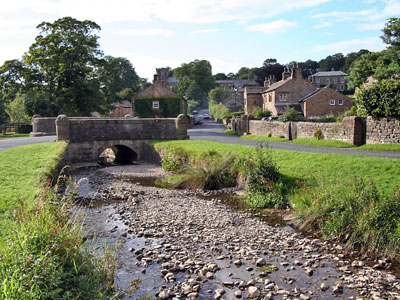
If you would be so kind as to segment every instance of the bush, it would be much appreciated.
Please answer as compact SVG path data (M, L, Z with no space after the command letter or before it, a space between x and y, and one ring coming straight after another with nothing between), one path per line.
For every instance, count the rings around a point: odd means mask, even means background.
M383 117L387 117L400 118L400 79L385 79L375 83L372 87L368 88L362 87L358 89L355 94L355 102L359 110L364 111L370 116L377 118Z
M292 121L303 121L304 119L303 114L300 112L296 111L294 107L291 107L287 106L286 109L285 113L278 118L278 120L283 122Z
M253 116L257 119L261 119L265 117L266 118L272 115L272 112L268 110L264 111L262 111L264 110L260 108L258 109L253 112L252 111Z
M231 116L230 112L228 108L221 104L221 105L211 101L209 101L209 111L211 116L218 119L230 118Z
M325 139L324 138L324 136L321 130L320 129L316 129L318 130L315 130L313 134L314 138L318 139L319 140Z
M272 137L272 134L269 130L266 134L267 137Z
M162 152L161 155L161 166L167 171L178 171L182 169L187 163L187 157L183 149L176 147L169 151Z
M259 146L254 153L249 156L245 163L246 165L246 184L245 188L247 192L246 202L250 204L251 206L261 208L287 208L288 203L284 196L285 192L284 186L280 180L280 175L277 167L272 158L270 151L266 150Z

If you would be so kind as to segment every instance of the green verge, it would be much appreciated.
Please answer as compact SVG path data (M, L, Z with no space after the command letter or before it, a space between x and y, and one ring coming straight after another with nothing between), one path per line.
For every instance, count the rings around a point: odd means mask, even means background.
M364 150L383 151L400 151L400 144L370 144L366 145L363 145L356 148L358 150Z
M29 133L20 133L10 132L6 134L7 135L0 134L0 139L18 138L29 137Z
M400 209L398 205L400 198L400 160L394 159L332 154L324 154L272 149L268 149L277 167L282 179L282 184L286 186L288 201L297 214L305 229L311 229L319 232L329 238L335 238L352 245L360 245L368 249L381 250L398 259L400 247ZM166 153L181 157L182 161L193 165L213 157L224 157L233 156L232 171L238 174L244 174L245 170L240 170L243 161L257 151L255 147L235 145L204 141L190 141L167 141L157 142L153 145L161 155Z
M1 232L0 265L0 299L108 299L113 298L113 274L115 263L113 256L106 250L104 256L95 253L83 244L83 235L81 231L81 227L73 224L68 217L72 203L71 199L61 195L57 195L52 187L58 177L59 169L66 143L45 143L26 146L0 151L0 228Z
M302 138L298 138L293 140L289 141L290 143L295 144L299 144L306 145L323 147L340 148L350 148L355 146L351 144L341 141L336 140L314 139Z
M228 135L234 135L237 133L233 130L228 130L230 129L224 131L224 133Z
M270 142L286 142L289 140L285 138L275 137L268 137L264 136L250 135L244 135L239 138L244 139L257 141Z

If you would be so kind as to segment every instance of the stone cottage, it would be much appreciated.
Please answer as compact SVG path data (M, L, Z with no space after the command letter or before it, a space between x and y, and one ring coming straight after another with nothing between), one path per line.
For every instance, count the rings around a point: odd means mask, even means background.
M133 115L141 117L175 117L180 114L184 114L187 106L187 103L185 99L167 86L163 75L158 73L154 75L153 84L144 90L136 94L133 98Z

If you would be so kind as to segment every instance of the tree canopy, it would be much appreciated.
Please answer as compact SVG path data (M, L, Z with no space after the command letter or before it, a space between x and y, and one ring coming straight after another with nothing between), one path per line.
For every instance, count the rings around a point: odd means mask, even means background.
M177 91L187 99L197 100L202 103L206 98L208 93L211 89L215 87L215 80L212 74L212 68L210 63L206 60L196 60L189 63L185 63L180 66L174 70L173 74L178 80Z
M270 58L265 60L262 67L255 72L256 77L256 81L261 85L263 85L264 80L269 77L271 76L275 76L275 79L278 81L282 79L282 74L284 70L284 66L277 62L277 60L272 58Z
M400 18L397 18L393 17L388 20L385 24L385 26L382 31L383 31L383 36L382 34L381 38L386 44L395 48L398 49L400 48Z

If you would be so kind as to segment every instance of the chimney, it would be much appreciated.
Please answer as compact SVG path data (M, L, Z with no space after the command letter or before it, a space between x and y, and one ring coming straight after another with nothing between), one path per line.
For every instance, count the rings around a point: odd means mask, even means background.
M276 82L276 80L275 75L270 75L269 80L270 81L270 85L271 85Z
M290 79L291 73L290 74L289 69L285 67L284 70L284 72L282 74L282 81L284 81L288 79L289 77Z
M163 85L164 83L164 81L162 75L158 74L155 74L154 77L153 84L156 85Z
M302 79L302 76L301 69L298 65L298 63L296 63L293 67L291 73L291 77L294 78L298 78Z
M264 82L264 87L269 87L270 86L270 82L267 78L266 76Z

